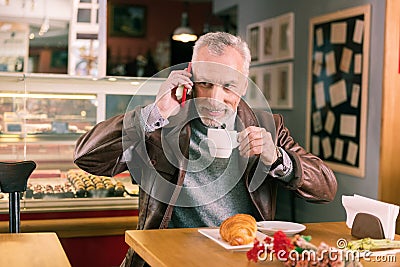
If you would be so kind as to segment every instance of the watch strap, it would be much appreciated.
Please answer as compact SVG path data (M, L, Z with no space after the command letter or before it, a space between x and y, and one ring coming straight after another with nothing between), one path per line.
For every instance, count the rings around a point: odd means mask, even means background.
M283 156L279 148L277 146L276 148L276 152L278 157L277 158L273 163L270 168L270 170L273 170L278 166L282 164L283 164Z

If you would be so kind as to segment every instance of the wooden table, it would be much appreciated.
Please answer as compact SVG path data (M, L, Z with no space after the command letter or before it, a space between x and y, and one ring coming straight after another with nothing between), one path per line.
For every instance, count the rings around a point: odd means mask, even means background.
M125 232L125 241L147 262L153 267L164 266L172 267L181 266L206 266L208 267L233 266L237 267L244 266L248 267L253 266L284 266L276 261L260 261L257 263L247 261L246 251L236 252L227 250L212 240L199 233L197 228L188 228L186 229L141 230L130 230ZM344 222L329 222L325 223L314 223L304 224L308 227L300 234L312 236L312 243L319 245L321 241L325 242L331 246L336 247L336 243L338 239L343 238L349 241L355 239L351 236L350 231ZM396 254L394 260L397 262L383 262L379 263L375 262L368 262L362 261L364 266L400 266L400 254ZM400 240L400 236L396 236L396 240Z
M40 267L62 267L71 266L68 259L56 234L54 233L9 233L5 234L0 234L0 266L4 266L17 267L21 266Z

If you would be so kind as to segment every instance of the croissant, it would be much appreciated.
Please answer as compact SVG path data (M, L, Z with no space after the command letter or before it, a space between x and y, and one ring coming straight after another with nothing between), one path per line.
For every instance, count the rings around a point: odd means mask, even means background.
M223 240L227 241L231 246L245 245L253 242L256 237L257 226L255 218L253 216L246 214L237 214L230 217L225 220L221 223L219 232Z

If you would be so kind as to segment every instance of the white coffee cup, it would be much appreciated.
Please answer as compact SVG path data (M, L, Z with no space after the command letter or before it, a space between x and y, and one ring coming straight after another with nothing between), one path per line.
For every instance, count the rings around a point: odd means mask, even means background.
M207 133L208 141L209 152L212 157L223 158L229 158L231 154L233 149L239 146L237 139L238 132L233 130L231 131L225 129L221 129L209 128Z

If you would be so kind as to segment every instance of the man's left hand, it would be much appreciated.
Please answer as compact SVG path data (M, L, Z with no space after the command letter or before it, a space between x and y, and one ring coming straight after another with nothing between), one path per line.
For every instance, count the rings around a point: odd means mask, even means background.
M277 148L272 138L271 133L264 128L254 126L250 126L238 134L238 138L240 155L244 157L248 157L256 155L260 155L261 161L266 165L272 165L276 161L278 157L277 152Z

